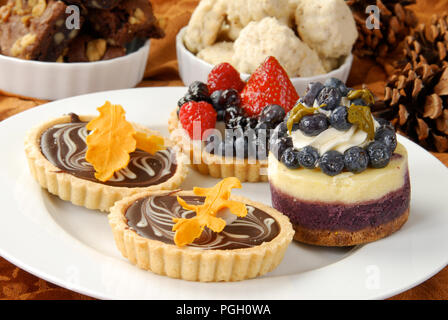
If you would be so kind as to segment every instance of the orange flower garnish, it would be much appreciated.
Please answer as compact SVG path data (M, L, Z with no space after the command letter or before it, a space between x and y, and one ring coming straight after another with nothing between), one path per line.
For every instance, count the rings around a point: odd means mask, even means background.
M88 149L86 155L86 160L94 166L95 171L95 177L99 180L104 182L110 179L115 172L126 167L130 160L129 152L130 153L136 150L136 141L134 137L135 131L132 125L125 118L125 112L120 105L112 105L108 100L105 104L97 109L101 115L88 123L86 128L93 132L88 135L86 140Z
M87 144L86 160L94 166L96 179L103 182L107 181L113 177L114 173L126 167L130 160L130 153L135 151L138 148L151 154L164 149L163 145L164 141L162 137L156 136L149 136L141 132L136 132L133 126L125 118L125 112L121 105L113 105L107 100L105 104L97 109L101 113L98 117L90 121L86 127L92 133L87 136L86 142Z
M175 244L180 247L191 243L202 234L205 226L213 231L218 233L222 231L226 225L226 221L216 216L222 208L228 208L230 212L239 217L245 217L247 214L247 209L244 203L229 200L232 188L241 188L241 184L239 180L233 177L223 179L223 180L211 188L199 188L195 187L193 190L194 194L206 197L202 205L190 205L178 196L177 199L180 205L187 210L191 210L196 212L196 216L190 219L180 218L172 218L175 223L172 229L175 233L174 240Z
M145 133L141 132L136 132L134 135L137 144L136 148L144 151L151 154L155 154L156 152L161 150L165 150L166 148L164 145L164 138L156 135L149 136Z

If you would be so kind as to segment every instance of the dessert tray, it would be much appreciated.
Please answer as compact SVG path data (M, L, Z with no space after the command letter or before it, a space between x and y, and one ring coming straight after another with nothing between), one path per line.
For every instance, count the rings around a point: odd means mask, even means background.
M224 283L200 283L163 277L134 267L116 249L106 214L76 206L61 200L41 188L30 175L23 149L24 138L28 129L45 120L73 112L84 114L94 114L97 107L106 100L125 106L128 119L141 123L168 136L167 124L170 113L187 89L183 88L144 88L98 93L57 101L26 111L0 123L0 146L3 151L0 160L0 199L2 203L0 231L0 255L26 271L60 286L100 299L331 299L384 299L411 288L431 277L448 264L448 216L445 209L448 186L448 169L430 154L412 142L400 136L399 141L408 149L412 191L410 218L401 230L386 238L366 245L344 248L327 248L291 243L280 266L272 272L252 280ZM243 188L234 193L270 205L269 183L243 183ZM218 180L191 170L181 188L190 189L198 185L211 188Z

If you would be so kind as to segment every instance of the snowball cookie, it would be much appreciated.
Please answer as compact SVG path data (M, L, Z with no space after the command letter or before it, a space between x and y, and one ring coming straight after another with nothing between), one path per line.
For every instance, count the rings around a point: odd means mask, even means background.
M298 32L302 40L318 53L320 57L331 58L337 58L345 55L349 55L358 36L354 18L350 9L344 0L302 0L298 1L295 17Z
M195 54L206 47L213 45L216 41L218 35L226 16L226 0L201 0L201 1L193 13L188 24L186 32L184 36L184 43L188 50Z
M197 57L211 64L216 65L225 62L232 64L232 59L234 51L232 42L219 42L203 49L197 54Z
M227 8L226 13L227 15L225 23L227 28L227 35L230 40L235 41L238 37L241 30L251 22L255 21L259 21L266 17L272 17L276 18L281 22L288 25L290 21L290 15L289 0L227 0Z
M305 77L325 73L324 69L317 54L312 50L295 35L294 31L286 25L281 23L275 18L267 17L258 22L251 22L241 31L240 35L234 44L234 51L233 62L235 67L242 73L253 73L258 66L269 56L274 56L284 68L290 77L300 76Z

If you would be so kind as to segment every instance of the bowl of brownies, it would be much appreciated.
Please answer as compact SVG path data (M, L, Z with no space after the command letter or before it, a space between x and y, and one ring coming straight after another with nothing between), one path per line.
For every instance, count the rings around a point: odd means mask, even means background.
M148 0L9 0L0 9L0 90L23 96L51 100L99 91L121 89L133 87L142 80L148 58L151 38L162 38L164 33L153 13L152 6Z

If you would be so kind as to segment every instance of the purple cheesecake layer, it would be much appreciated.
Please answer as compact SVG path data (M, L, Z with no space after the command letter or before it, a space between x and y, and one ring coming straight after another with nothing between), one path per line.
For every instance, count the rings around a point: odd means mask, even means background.
M398 190L391 192L380 199L371 201L352 204L313 202L299 200L279 190L270 184L272 200L272 206L290 218L292 224L301 226L308 229L333 231L342 230L352 232L358 231L370 227L376 227L391 221L399 217L409 208L410 198L410 188L409 173L406 172L404 185Z

